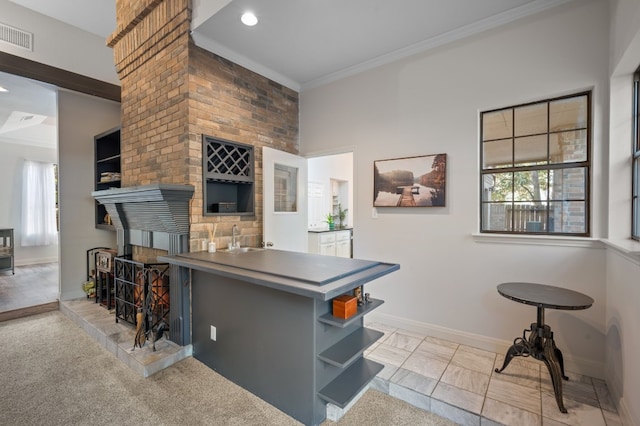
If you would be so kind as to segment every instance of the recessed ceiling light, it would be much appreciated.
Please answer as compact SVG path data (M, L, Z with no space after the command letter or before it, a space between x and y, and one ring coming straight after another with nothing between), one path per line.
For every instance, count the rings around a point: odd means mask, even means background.
M8 92L8 89L7 89L2 86L0 86L0 92Z
M256 16L251 12L246 12L241 16L241 20L245 25L249 26L253 26L257 24L258 20Z

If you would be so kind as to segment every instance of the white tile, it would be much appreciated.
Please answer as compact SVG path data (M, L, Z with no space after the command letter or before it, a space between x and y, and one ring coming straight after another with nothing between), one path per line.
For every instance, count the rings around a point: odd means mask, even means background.
M430 378L438 380L444 372L448 364L445 362L431 358L421 352L416 351L402 364L402 368L406 369Z
M393 397L397 398L423 410L430 411L431 405L430 407L431 398L428 396L405 387L399 385L394 383L389 383L389 395Z
M617 413L617 410L615 405L609 392L607 384L604 380L598 379L593 378L592 380L600 406L603 410L618 414Z
M602 412L607 426L623 426L622 420L621 419L618 414L610 411L604 410Z
M428 396L431 395L437 383L437 380L423 376L412 371L401 368L391 377L391 382L398 385L412 390Z
M457 365L488 375L493 371L496 354L491 352L483 351L463 345L460 345L451 360L451 363Z
M448 347L453 349L457 349L459 345L460 344L456 343L446 340L438 338L427 336L424 340L435 344Z
M389 364L398 367L402 365L407 359L411 354L411 352L388 345L384 344L381 344L368 354L368 358L372 359L372 360L381 362L385 364Z
M569 413L562 413L559 409L556 402L555 396L551 393L542 391L542 412L543 416L572 426L606 426L602 411L598 408L593 406L568 399L564 399L564 405Z
M478 394L447 384L443 382L439 382L432 394L432 406L435 399L478 415L481 413L484 397Z
M431 402L431 412L454 422L459 425L468 426L480 426L480 416L438 400L432 399Z
M542 425L545 426L567 426L566 423L563 423L543 416L542 419Z
M449 364L441 378L440 381L459 388L481 395L485 395L489 382L490 376L479 372L458 366L453 364Z
M428 356L432 358L437 359L444 362L449 362L453 356L457 348L445 345L440 344L432 341L426 338L416 349L416 351L424 352Z
M413 331L399 328L396 331L403 334L417 338L418 338L422 341L426 336L424 333L420 332Z
M598 398L597 398L595 389L590 377L581 375L576 373L567 372L568 380L562 380L562 392L564 401L571 400L590 405L599 408ZM546 367L541 373L541 386L543 391L549 393L553 394L554 392L553 386L550 375Z
M539 426L541 421L540 415L489 398L486 398L482 411L482 416L504 425L533 426Z
M536 414L541 414L541 399L539 390L509 382L500 380L496 380L492 377L490 381L486 396L497 401L529 411Z
M422 339L417 337L414 337L397 331L392 334L386 339L384 343L391 346L411 352L415 350L417 346L421 343Z
M500 373L492 371L492 379L508 381L523 386L527 386L536 389L540 389L541 385L540 373L540 369L538 365L533 364L526 362L511 362L507 367L507 368ZM499 355L494 364L494 368L501 368L504 359Z

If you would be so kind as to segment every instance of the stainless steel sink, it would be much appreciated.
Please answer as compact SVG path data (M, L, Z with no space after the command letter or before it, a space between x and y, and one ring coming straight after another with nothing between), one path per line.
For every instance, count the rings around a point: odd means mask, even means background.
M235 247L235 248L228 249L230 248L225 249L217 250L222 253L233 254L239 254L257 251L261 251L265 249L261 248L249 247Z

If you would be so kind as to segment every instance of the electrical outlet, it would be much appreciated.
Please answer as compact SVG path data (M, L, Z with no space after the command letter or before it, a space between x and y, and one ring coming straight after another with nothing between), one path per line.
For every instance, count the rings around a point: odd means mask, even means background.
M372 217L373 219L377 219L378 217L378 212L376 207L373 207L372 210Z
M210 328L210 337L212 341L216 341L217 337L217 330L215 326L211 325Z

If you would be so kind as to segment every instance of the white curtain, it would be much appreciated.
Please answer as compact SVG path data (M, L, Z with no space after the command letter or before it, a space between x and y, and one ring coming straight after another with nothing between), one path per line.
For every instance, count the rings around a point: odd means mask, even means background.
M54 165L49 163L25 160L23 174L22 211L22 227L21 240L22 246L43 246L57 244L58 237L57 233Z

